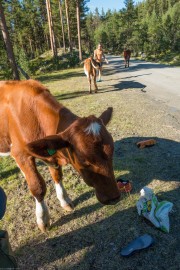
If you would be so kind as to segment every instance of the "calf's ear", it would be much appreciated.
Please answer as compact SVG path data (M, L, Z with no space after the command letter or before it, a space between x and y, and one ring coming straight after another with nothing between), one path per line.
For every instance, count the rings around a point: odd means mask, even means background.
M29 143L26 145L26 149L32 156L39 157L48 157L52 156L56 154L57 150L67 147L69 144L68 142L63 139L60 135L54 135L52 136L48 136L42 139Z
M107 110L106 110L101 114L99 118L102 120L104 125L106 126L109 122L111 120L113 109L112 107L108 107Z

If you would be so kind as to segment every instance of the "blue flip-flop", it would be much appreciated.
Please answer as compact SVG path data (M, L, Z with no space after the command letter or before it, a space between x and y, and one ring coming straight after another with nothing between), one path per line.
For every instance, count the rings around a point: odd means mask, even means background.
M145 234L137 238L131 242L125 247L121 250L120 254L123 256L128 256L132 255L135 251L137 251L150 247L154 242L154 241L153 237L147 234Z

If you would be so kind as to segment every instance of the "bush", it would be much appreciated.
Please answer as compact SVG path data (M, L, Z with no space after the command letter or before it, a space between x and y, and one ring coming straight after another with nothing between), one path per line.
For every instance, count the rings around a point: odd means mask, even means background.
M73 51L72 53L69 52L65 54L63 54L54 58L50 55L47 55L47 57L39 57L35 59L30 61L30 68L31 74L36 75L38 75L42 73L45 73L59 70L73 67L77 66L79 62L79 56L77 51Z

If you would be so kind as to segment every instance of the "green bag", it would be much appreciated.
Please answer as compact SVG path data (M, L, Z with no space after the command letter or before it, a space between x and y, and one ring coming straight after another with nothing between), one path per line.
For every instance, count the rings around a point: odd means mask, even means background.
M5 269L17 269L17 264L12 252L7 231L3 230L0 230L0 270Z

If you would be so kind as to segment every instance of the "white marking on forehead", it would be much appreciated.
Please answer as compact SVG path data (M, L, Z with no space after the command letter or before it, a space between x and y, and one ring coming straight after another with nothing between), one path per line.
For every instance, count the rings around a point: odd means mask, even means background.
M95 122L93 123L91 123L84 131L88 134L92 133L94 135L99 135L101 127L101 125L99 123Z
M10 152L5 152L7 153L0 152L0 156L7 157L5 156L10 156Z

